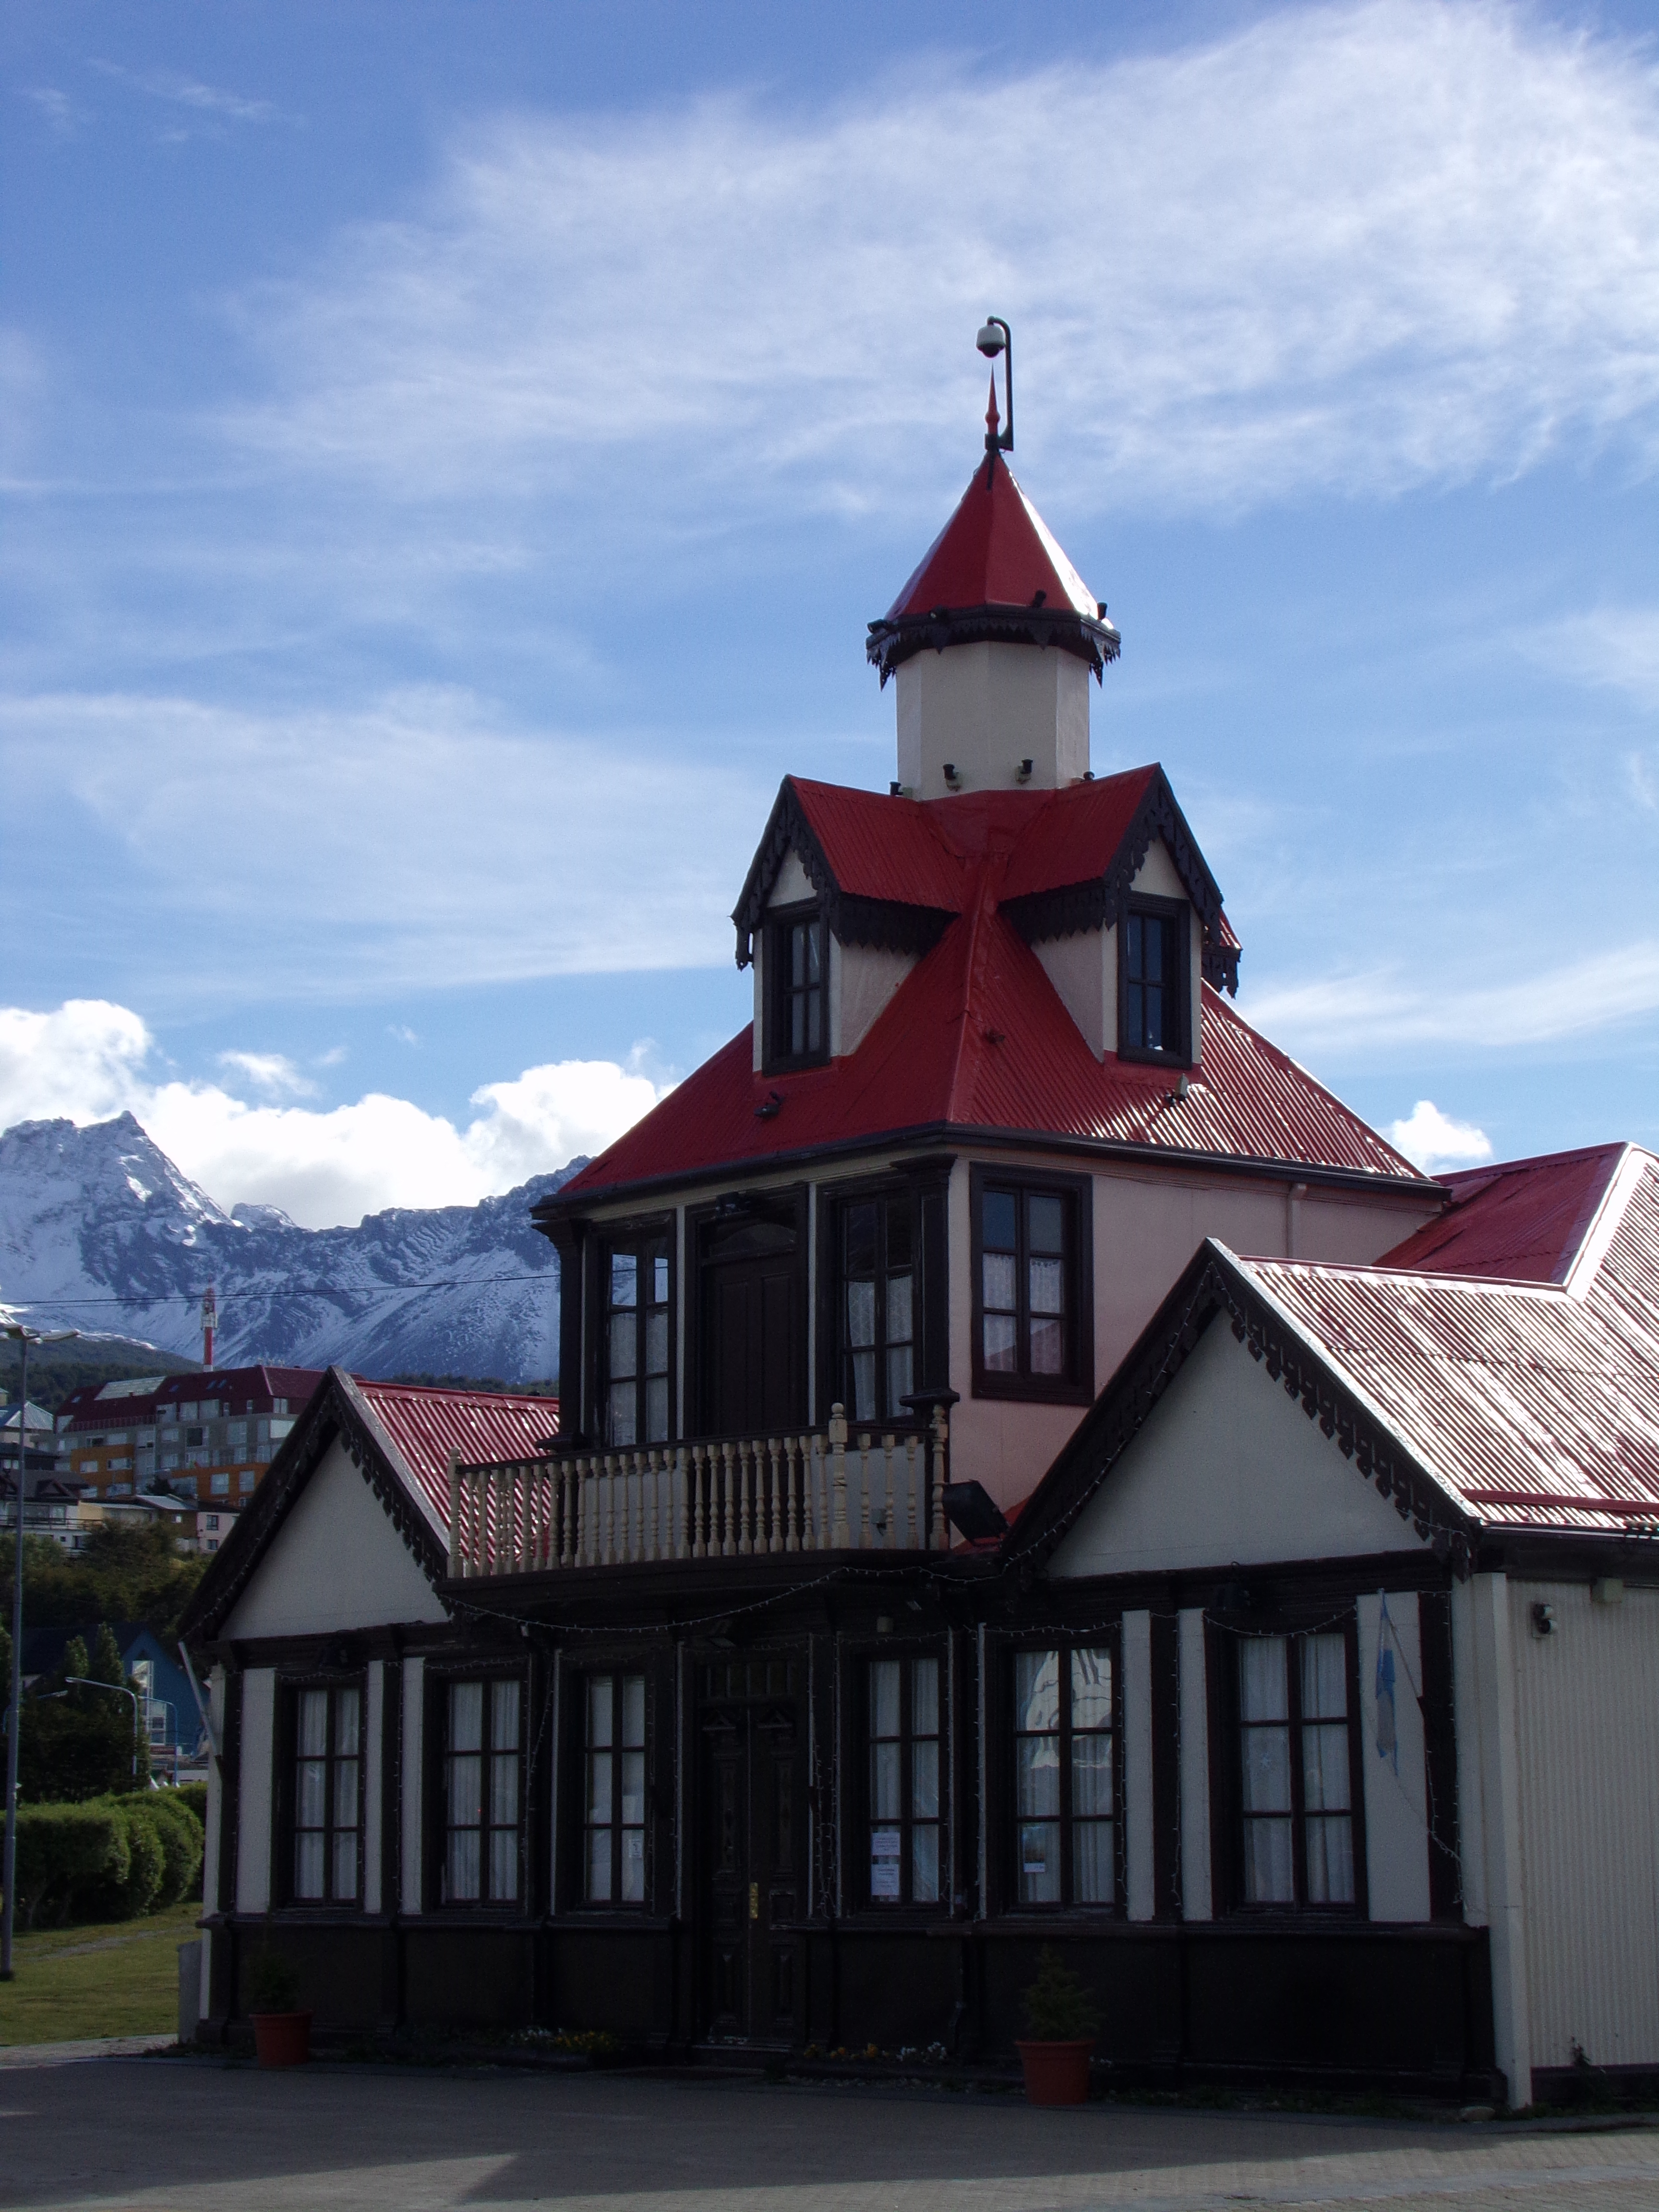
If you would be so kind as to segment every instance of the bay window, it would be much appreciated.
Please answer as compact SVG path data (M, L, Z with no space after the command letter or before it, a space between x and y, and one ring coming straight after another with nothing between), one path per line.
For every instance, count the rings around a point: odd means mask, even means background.
M1340 1628L1295 1634L1239 1636L1235 1643L1239 1832L1239 1902L1247 1906L1355 1908L1358 1893L1355 1823L1358 1758L1350 1634Z
M939 1660L933 1655L872 1661L868 1665L868 1893L872 1905L932 1904L940 1899L942 1875L941 1826L942 1725Z
M1018 1650L1013 1658L1015 1785L1015 1894L1020 1905L1110 1905L1117 1900L1118 1838L1115 1804L1115 1725L1113 1654L1107 1647Z
M362 1697L360 1686L356 1683L298 1689L292 1696L293 1747L291 1895L295 1903L356 1903L360 1892Z
M445 1833L441 1895L446 1905L507 1905L518 1901L520 1884L522 1686L515 1677L452 1682L447 1685L444 1781Z

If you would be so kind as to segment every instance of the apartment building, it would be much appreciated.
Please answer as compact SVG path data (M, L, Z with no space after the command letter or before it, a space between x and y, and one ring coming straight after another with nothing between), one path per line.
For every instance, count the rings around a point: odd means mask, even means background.
M82 1387L66 1398L58 1417L57 1473L101 1499L118 1500L163 1487L205 1508L233 1510L253 1494L261 1475L322 1379L319 1370L261 1364L242 1368L135 1378Z

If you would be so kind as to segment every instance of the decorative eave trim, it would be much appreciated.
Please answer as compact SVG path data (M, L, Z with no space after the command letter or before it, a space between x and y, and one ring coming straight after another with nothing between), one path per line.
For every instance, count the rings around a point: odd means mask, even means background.
M1030 945L1115 926L1155 839L1162 837L1201 924L1204 975L1214 988L1237 992L1239 950L1221 944L1219 930L1223 897L1160 767L1156 770L1110 863L1099 877L1003 901L1000 908Z
M944 651L951 647L983 641L1007 642L1060 649L1085 660L1099 682L1105 666L1120 657L1121 635L1105 617L1090 617L1073 608L1016 607L987 604L967 609L935 608L924 614L879 620L868 624L866 658L879 671L882 687L900 665L925 650Z
M280 1528L331 1445L340 1440L435 1592L447 1574L447 1552L389 1461L385 1440L376 1432L347 1374L332 1366L295 1428L276 1458L226 1543L221 1547L187 1607L180 1625L180 1635L192 1643L214 1639L253 1577Z
M842 944L923 954L936 944L955 914L919 904L879 900L843 893L790 778L784 779L732 918L737 932L736 962L740 969L752 961L754 935L763 923L772 888L786 858L792 851L799 857L834 935Z
M1482 1529L1328 1361L1214 1243L1208 1240L1097 1401L1077 1437L1066 1445L1001 1548L1004 1565L1029 1571L1047 1562L1135 1438L1217 1315L1225 1312L1235 1336L1368 1480L1461 1580L1472 1572Z

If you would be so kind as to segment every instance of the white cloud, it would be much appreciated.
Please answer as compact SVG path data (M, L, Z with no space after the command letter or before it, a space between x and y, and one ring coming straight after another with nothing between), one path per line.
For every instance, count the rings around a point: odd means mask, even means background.
M379 1092L329 1109L244 1100L220 1085L150 1079L153 1040L138 1014L106 1001L70 1001L51 1013L0 1008L0 1129L23 1120L64 1117L85 1125L130 1109L185 1175L227 1206L240 1201L277 1205L301 1224L321 1228L386 1207L470 1204L607 1145L653 1106L669 1085L609 1061L563 1061L526 1069L518 1079L482 1085L469 1102L480 1110L463 1128L405 1100ZM224 1054L257 1083L256 1069L287 1066L279 1055Z
M59 694L0 702L6 776L70 793L106 832L122 840L163 903L216 917L214 940L228 980L268 969L276 933L286 941L283 967L314 993L465 983L536 975L724 963L732 955L725 915L749 860L753 825L763 819L769 791L704 759L631 751L624 742L503 726L467 692L435 687L396 691L367 707L259 714L176 698ZM181 870L173 865L179 823L204 819L237 828L235 868ZM257 945L234 937L238 924L258 932Z
M137 72L109 60L94 59L91 65L106 76L121 81L151 97L212 118L243 122L266 122L276 118L278 112L270 100L249 97L194 79L177 71L159 68Z
M1379 969L1241 993L1241 1008L1251 1023L1299 1053L1340 1051L1347 1060L1373 1056L1380 1048L1425 1045L1500 1049L1545 1045L1608 1029L1659 1011L1659 941L1641 940L1620 949L1498 984L1439 975L1431 985L1405 979L1396 969Z
M286 1092L296 1095L314 1095L318 1085L301 1073L289 1058L276 1053L262 1054L241 1050L227 1050L218 1055L219 1065L240 1074L258 1090L269 1093Z
M1370 492L1519 471L1560 445L1627 433L1644 460L1654 453L1659 330L1659 78L1640 52L1520 9L1462 0L1370 0L1358 6L1289 9L1210 45L976 85L933 64L901 90L805 115L727 98L616 120L514 115L465 137L424 206L349 234L315 280L248 295L241 314L271 367L270 398L225 420L237 442L328 471L374 473L400 498L486 486L541 499L550 485L613 487L620 445L674 452L656 495L702 504L716 480L727 507L774 496L779 477L831 508L935 498L983 386L967 336L988 306L1013 318L1027 364L1021 450L1062 443L1074 503L1134 494L1206 505L1273 500L1311 488Z
M1431 1100L1418 1100L1409 1117L1392 1122L1386 1133L1393 1146L1427 1173L1472 1166L1492 1158L1493 1147L1483 1130L1446 1116Z
M1582 684L1622 691L1640 708L1659 707L1659 606L1604 606L1562 619L1532 634L1523 643L1528 657Z

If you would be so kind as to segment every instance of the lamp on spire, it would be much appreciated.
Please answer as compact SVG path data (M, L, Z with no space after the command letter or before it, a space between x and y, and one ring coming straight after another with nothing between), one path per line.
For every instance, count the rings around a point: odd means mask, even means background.
M976 337L976 347L993 364L991 403L987 419L986 451L989 453L1012 450L1014 427L1012 380L1012 347L1011 329L1006 319L989 315ZM998 355L1003 355L1006 427L1000 431L997 427L994 381L994 363Z

